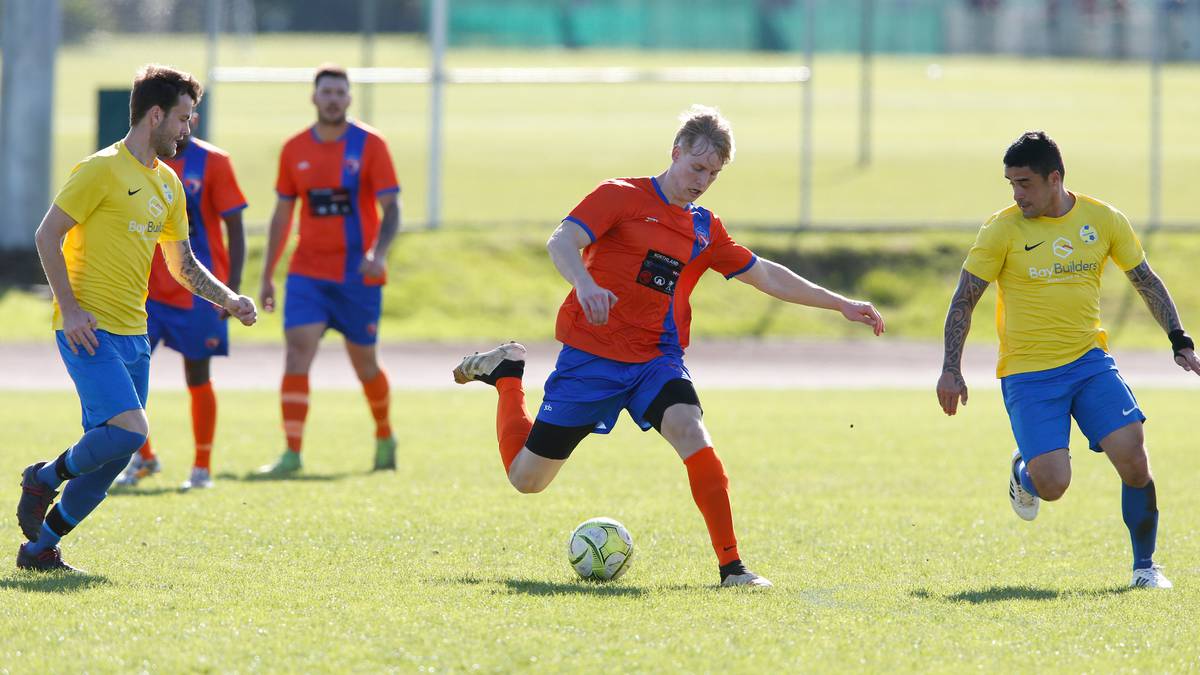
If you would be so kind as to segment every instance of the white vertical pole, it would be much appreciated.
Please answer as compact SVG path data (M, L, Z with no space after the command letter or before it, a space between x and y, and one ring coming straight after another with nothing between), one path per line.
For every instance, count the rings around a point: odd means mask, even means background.
M208 0L206 8L206 75L203 85L207 102L205 113L200 120L203 126L203 134L198 130L192 131L207 140L214 137L214 129L212 101L210 97L215 91L215 71L218 66L218 45L221 20L221 4L224 0Z
M1166 37L1166 26L1164 10L1161 2L1154 2L1153 28L1155 35L1151 47L1152 52L1150 67L1150 117L1149 124L1150 130L1149 165L1149 227L1156 227L1160 224L1161 214L1161 181L1162 159L1161 136L1162 119L1161 65L1163 58L1163 41Z
M447 40L447 8L448 0L433 0L431 4L430 24L429 29L432 54L430 86L430 98L429 179L427 214L428 228L433 229L439 228L441 219L442 171L442 144L443 90L445 78L444 58Z
M860 129L858 163L860 167L867 167L871 161L872 60L874 14L874 0L861 0L861 4L860 75L860 98L859 121Z
M808 77L802 84L802 102L800 210L800 226L805 227L811 225L812 177L813 82L813 57L815 33L814 29L815 17L815 0L805 0L805 22L804 56Z
M374 67L375 41L375 26L377 22L377 0L364 0L360 3L361 23L361 62L363 67L369 68ZM373 94L375 85L370 83L362 83L362 119L369 123L374 123L373 114Z

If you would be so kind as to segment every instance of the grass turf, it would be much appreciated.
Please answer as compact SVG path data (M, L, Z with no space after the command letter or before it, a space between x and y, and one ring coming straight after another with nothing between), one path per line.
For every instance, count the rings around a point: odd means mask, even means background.
M778 584L769 594L718 590L714 557L688 491L685 472L666 443L623 422L611 437L587 439L550 489L541 495L517 495L504 481L492 438L493 393L476 387L452 392L396 392L394 422L400 433L400 472L368 475L372 449L365 402L354 392L316 392L308 429L305 475L292 481L249 481L243 477L282 447L274 396L223 391L215 459L218 488L190 495L175 492L191 461L185 393L155 393L149 415L167 470L132 493L114 494L65 543L66 558L92 573L82 577L47 577L7 570L0 572L0 663L20 671L345 671L584 670L667 671L891 670L910 671L1017 670L1035 663L1065 671L1178 671L1197 663L1198 495L1188 489L1200 463L1192 449L1188 401L1172 392L1138 392L1152 422L1147 427L1162 508L1160 559L1178 588L1170 592L1129 591L1129 548L1113 470L1075 438L1075 481L1065 500L1047 507L1033 525L1019 521L1006 504L1005 468L1012 441L996 391L978 391L959 418L944 418L929 392L702 392L709 425L731 478L741 551L750 565ZM50 456L77 437L77 405L71 393L0 392L6 422L0 464L15 501L17 473L29 461ZM577 582L566 561L566 536L577 523L596 514L616 517L632 531L638 551L628 575L611 586ZM8 542L14 554L20 535L10 521Z

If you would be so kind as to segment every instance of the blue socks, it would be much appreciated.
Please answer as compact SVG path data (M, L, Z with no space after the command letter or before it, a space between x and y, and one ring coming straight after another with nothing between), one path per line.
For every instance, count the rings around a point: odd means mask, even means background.
M57 489L65 480L89 473L123 455L127 457L139 448L145 441L145 436L111 425L102 425L86 432L77 443L61 455L56 461L48 463L38 471L38 479L53 489Z
M69 533L79 522L67 514L61 503L51 508L43 523L37 541L28 543L26 550L35 555L58 544L62 537Z
M1016 474L1023 489L1029 493L1036 497L1040 497L1027 470L1025 460L1019 459L1015 467Z
M1155 551L1158 519L1155 483L1151 480L1141 489L1122 484L1122 509L1123 519L1130 533L1133 551L1134 569L1148 568L1152 566L1152 558Z

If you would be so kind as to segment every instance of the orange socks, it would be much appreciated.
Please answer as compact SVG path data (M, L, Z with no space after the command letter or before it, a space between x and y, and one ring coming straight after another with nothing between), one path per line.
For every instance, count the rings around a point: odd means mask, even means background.
M284 431L286 436L288 449L295 452L300 453L306 417L309 405L309 379L307 374L284 374L281 385L281 405Z
M195 445L195 454L194 467L209 469L213 441L215 432L217 409L217 403L211 380L201 385L188 387L191 399L192 426Z
M138 452L143 461L151 461L155 456L151 448L149 438L148 438L139 449Z
M389 438L392 434L389 419L390 394L389 383L385 372L381 369L375 378L368 381L362 381L362 386L376 424L376 439Z
M724 565L740 558L733 526L733 521L728 493L728 480L721 462L712 447L705 447L687 458L684 462L688 472L689 481L694 500L704 518L719 565Z
M496 380L496 386L499 396L496 427L500 454L506 473L517 455L524 446L534 422L525 408L525 395L520 377L506 377Z

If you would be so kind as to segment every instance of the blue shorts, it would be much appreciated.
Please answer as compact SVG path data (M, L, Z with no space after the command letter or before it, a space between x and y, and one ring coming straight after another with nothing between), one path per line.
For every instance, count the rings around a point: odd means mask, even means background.
M184 309L153 301L147 301L146 306L148 317L148 338L152 351L161 342L190 360L201 360L216 356L228 356L228 327L226 321L219 318L218 309L209 302L197 299L191 309Z
M552 424L569 427L594 425L593 433L606 434L613 428L622 409L626 410L644 432L653 426L643 418L647 409L668 381L679 379L692 380L689 372L679 356L661 356L645 363L626 363L600 357L564 344L554 369L547 380L542 404L536 419Z
M55 333L59 350L67 370L75 385L82 409L82 425L86 431L98 427L125 411L145 408L148 392L150 355L151 349L146 335L115 335L103 330L94 331L100 344L93 355L89 355L83 347L77 347L79 354L73 354L68 346L63 331L59 330Z
M1097 347L1069 364L1047 370L1011 375L1001 379L1002 392L1013 432L1023 459L1027 462L1037 456L1069 446L1070 418L1074 418L1080 430L1088 440L1092 451L1101 452L1099 444L1108 434L1131 423L1146 421L1132 392L1120 375L1111 356Z
M334 329L343 334L348 341L362 345L371 345L376 343L382 304L382 286L357 283L342 283L323 280L297 275L287 275L284 309L284 330L304 325L319 323Z

